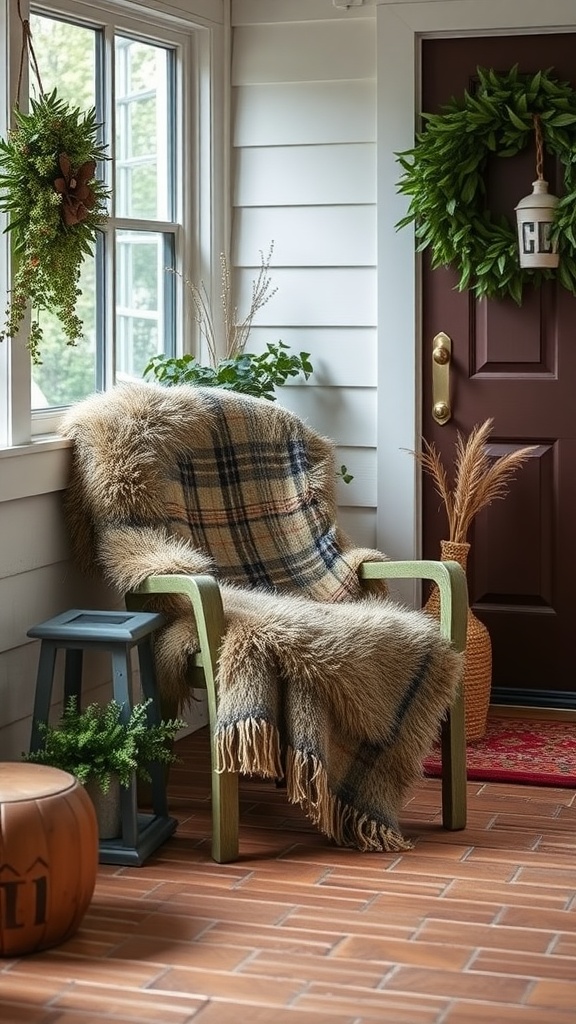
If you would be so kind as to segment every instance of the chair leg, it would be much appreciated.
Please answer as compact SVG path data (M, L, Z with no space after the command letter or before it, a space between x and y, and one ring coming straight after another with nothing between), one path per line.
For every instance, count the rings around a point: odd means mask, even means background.
M466 766L466 750L464 704L464 693L461 687L446 719L442 724L441 746L442 752L442 806L443 826L451 831L465 828L467 815Z
M211 777L212 781L212 859L219 863L227 863L237 860L239 851L239 795L238 774L230 772L217 773L212 767Z

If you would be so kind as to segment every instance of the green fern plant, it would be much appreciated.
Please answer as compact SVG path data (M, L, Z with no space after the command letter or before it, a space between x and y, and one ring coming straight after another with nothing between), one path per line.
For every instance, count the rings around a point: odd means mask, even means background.
M149 766L152 762L168 765L177 760L172 748L172 742L176 734L186 723L179 719L162 720L159 724L149 725L148 718L149 700L134 705L126 718L123 705L113 700L104 705L92 703L83 710L78 710L76 698L72 697L67 702L57 725L41 724L44 744L41 749L24 755L24 760L58 768L73 774L83 786L89 781L96 781L104 793L108 792L112 778L117 776L122 786L129 786L135 774L140 779L151 781Z

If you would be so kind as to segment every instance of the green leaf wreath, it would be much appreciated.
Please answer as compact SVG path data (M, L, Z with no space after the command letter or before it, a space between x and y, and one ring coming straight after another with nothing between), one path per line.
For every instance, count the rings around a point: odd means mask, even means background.
M85 257L93 252L97 232L106 220L106 201L110 192L95 175L97 162L105 159L105 149L97 140L99 129L94 108L84 111L60 99L55 91L30 101L30 113L14 110L15 126L0 143L0 209L10 215L7 229L12 235L15 268L10 296L0 340L17 335L30 301L32 313L28 344L33 362L40 363L43 333L40 318L41 310L51 310L60 320L68 344L75 345L82 336L83 326L76 312L80 273Z
M400 193L411 197L407 213L397 225L398 230L414 221L418 252L430 248L432 267L451 266L458 270L458 290L471 289L476 297L499 298L510 296L521 305L524 284L539 286L544 279L556 276L563 287L576 295L576 94L569 83L553 78L549 70L522 76L515 65L508 74L500 75L493 70L478 68L479 89L472 95L466 91L461 99L452 98L439 114L422 114L425 124L412 149L396 154L404 173L397 186ZM525 148L534 137L534 117L538 114L545 149L557 157L563 167L563 193L556 208L551 238L558 243L560 262L558 270L520 268L516 228L505 216L494 217L487 208L484 176L489 156L513 157Z

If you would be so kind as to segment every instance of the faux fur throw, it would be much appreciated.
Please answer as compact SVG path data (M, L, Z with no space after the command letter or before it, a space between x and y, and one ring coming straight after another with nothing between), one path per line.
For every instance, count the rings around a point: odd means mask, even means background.
M216 389L133 383L79 402L68 414L61 431L73 441L71 471L64 505L76 556L83 570L102 575L124 594L155 573L210 573L220 579L226 627L218 658L216 740L219 769L286 779L288 799L300 804L322 831L339 843L365 850L399 850L411 846L398 829L398 814L408 787L418 775L461 676L462 658L451 651L431 616L393 604L380 586L370 592L359 582L358 567L365 560L384 560L382 553L355 547L337 525L333 445L285 409L268 402ZM163 597L154 599L169 621L154 644L160 689L184 702L192 696L185 672L198 645L191 607L183 597Z

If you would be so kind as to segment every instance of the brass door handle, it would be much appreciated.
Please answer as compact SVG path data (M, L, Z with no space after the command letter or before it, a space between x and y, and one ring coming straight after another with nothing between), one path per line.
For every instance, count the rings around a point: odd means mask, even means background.
M439 425L443 425L449 421L452 415L450 405L450 369L452 354L452 345L451 338L442 331L433 338L432 359L432 416Z

